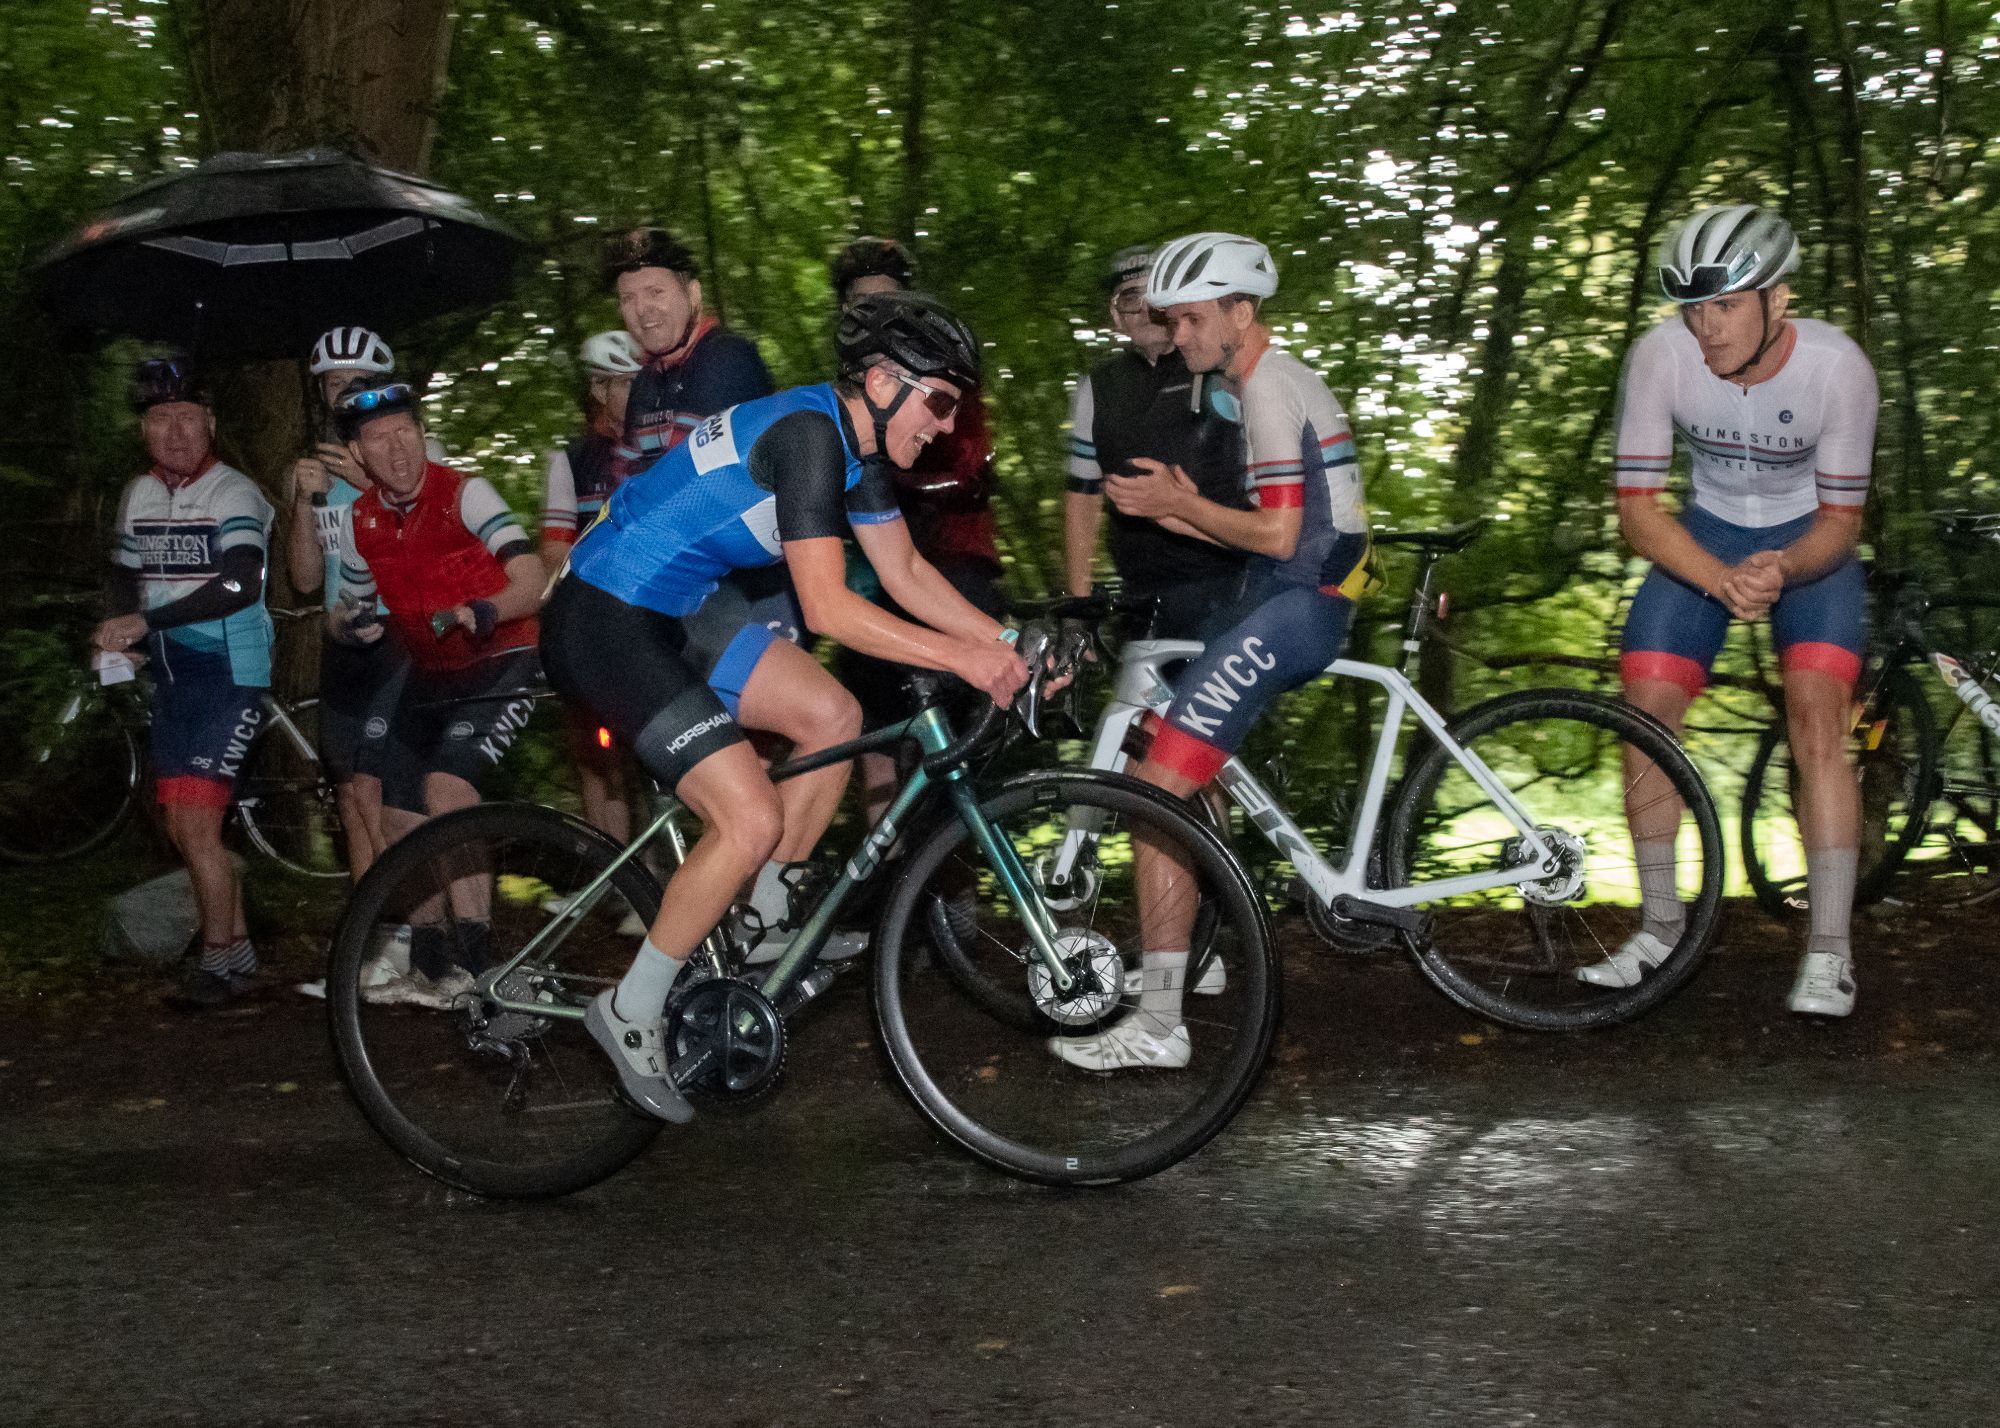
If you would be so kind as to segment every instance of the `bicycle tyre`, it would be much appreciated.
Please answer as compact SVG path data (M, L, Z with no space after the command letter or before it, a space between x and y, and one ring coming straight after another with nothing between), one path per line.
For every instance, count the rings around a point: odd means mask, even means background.
M1127 1069L1102 1075L1077 1070L1057 1059L1042 1030L1029 1032L965 993L959 978L932 958L923 914L933 880L967 860L984 867L965 826L954 823L912 854L884 909L876 950L874 1001L878 1030L896 1078L922 1114L946 1139L989 1165L1026 1179L1056 1185L1106 1185L1151 1175L1191 1155L1219 1133L1249 1097L1268 1056L1279 1015L1279 980L1264 908L1242 867L1182 803L1128 777L1088 770L1051 770L1024 774L996 788L981 802L981 813L1022 855L1058 839L1070 809L1088 808L1120 852L1112 867L1129 867L1130 828L1172 840L1196 874L1199 896L1215 903L1222 926L1216 938L1228 969L1227 989L1213 998L1188 994L1183 1015L1198 1051L1187 1070ZM1098 938L1122 957L1137 944L1136 909L1118 878L1106 878L1087 908L1057 914L1063 935ZM1122 987L1107 994L1135 1014ZM1026 953L1016 953L1016 966L1028 980ZM1099 1023L1089 1020L1070 1027L1085 1035Z
M82 857L103 847L124 829L135 811L143 781L142 759L136 735L102 694L81 684L65 697L76 700L74 716L49 720L17 712L13 698L0 698L0 705L9 711L0 734L0 860L29 865L44 865Z
M578 1020L547 1018L538 1029L523 1015L499 1011L485 1029L507 1016L527 1025L516 1038L531 1069L525 1079L549 1082L550 1097L528 1108L513 1103L520 1075L492 1102L498 1054L474 1046L469 1033L493 1010L489 1003L461 1004L442 1012L364 1002L359 985L379 927L395 923L479 866L493 871L492 948L495 962L508 958L551 918L542 904L588 885L622 850L590 825L551 809L522 804L487 804L432 819L388 849L357 885L335 932L327 985L328 1016L339 1068L365 1119L388 1144L420 1170L460 1190L492 1198L549 1198L579 1191L612 1175L643 1152L663 1127L617 1094L615 1071ZM623 974L632 954L631 940L615 931L626 909L651 919L658 909L661 886L636 857L621 866L601 902L560 947L517 969L538 998L580 1007ZM550 1143L546 1153L534 1152L538 1135ZM510 892L507 876L524 880Z
M297 772L285 765L298 755L268 718L252 743L232 797L232 806L246 838L256 850L295 876L317 879L341 879L348 876L347 842L336 789L316 756ZM309 696L286 706L287 714L309 729L320 700Z
M1724 852L1715 804L1692 761L1664 725L1621 700L1580 691L1534 689L1495 697L1448 721L1448 731L1460 745L1477 751L1504 783L1510 770L1486 752L1518 751L1523 787L1512 792L1539 828L1567 829L1564 819L1537 816L1537 808L1553 811L1546 791L1524 796L1559 775L1564 756L1586 755L1576 767L1596 802L1625 787L1621 762L1605 780L1604 735L1636 748L1659 768L1687 810L1700 857L1692 900L1684 898L1685 930L1669 956L1632 988L1597 988L1576 975L1582 967L1605 957L1636 929L1636 880L1627 891L1635 901L1628 907L1579 900L1597 867L1600 884L1613 849L1631 846L1623 806L1618 798L1581 816L1608 856L1595 859L1581 834L1574 871L1578 888L1567 899L1531 901L1518 886L1490 890L1499 913L1526 913L1527 943L1514 939L1453 905L1434 912L1434 937L1416 950L1419 969L1446 996L1467 1010L1504 1026L1535 1031L1578 1031L1628 1022L1670 998L1695 973L1714 935L1723 886ZM1466 809L1445 825L1423 815L1457 762L1434 740L1417 759L1396 795L1387 830L1385 869L1390 887L1407 886L1421 867L1428 880L1455 872L1490 871L1502 866L1507 837L1467 842L1462 863L1444 834L1465 824ZM1507 744L1495 737L1533 722L1568 721L1575 733L1516 734ZM1492 807L1481 791L1471 809Z
M1854 907L1867 907L1887 896L1912 848L1923 835L1937 788L1938 738L1934 714L1920 687L1901 670L1887 676L1856 724L1856 772L1862 791L1861 862L1857 873ZM1783 818L1794 819L1790 762L1782 718L1765 727L1747 774L1739 815L1738 841L1746 878L1761 908L1774 919L1792 919L1809 906L1805 890L1802 845L1782 859L1796 866L1790 874L1777 870L1778 852L1759 831L1763 818L1782 808ZM1900 824L1894 823L1891 786L1906 788ZM1870 783L1877 784L1882 809L1879 818L1870 813Z

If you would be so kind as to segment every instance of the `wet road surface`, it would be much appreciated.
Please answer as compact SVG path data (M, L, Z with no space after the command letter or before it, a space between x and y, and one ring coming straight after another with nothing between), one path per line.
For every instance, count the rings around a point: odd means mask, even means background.
M1403 969L1295 980L1285 1039L1265 1086L1239 1121L1195 1161L1123 1190L1056 1193L1007 1180L939 1144L878 1070L858 985L842 985L797 1029L791 1084L754 1116L705 1118L600 1188L552 1205L496 1206L451 1193L407 1169L372 1137L337 1087L317 1011L279 995L215 1019L0 1016L0 1195L9 1247L0 1276L0 1423L76 1423L941 1423L1967 1424L1992 1421L2000 1275L2000 1072L1989 1055L1923 1056L1926 1018L1957 1027L1986 1009L1898 1003L1881 975L1871 1020L1799 1032L1770 1011L1783 988L1758 975L1753 999L1711 973L1655 1020L1613 1035L1561 1041L1491 1033L1425 995ZM1380 1029L1382 1002L1417 1010Z

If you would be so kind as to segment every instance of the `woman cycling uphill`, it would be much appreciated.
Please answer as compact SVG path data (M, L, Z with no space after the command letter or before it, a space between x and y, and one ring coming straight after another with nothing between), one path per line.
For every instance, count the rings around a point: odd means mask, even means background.
M600 720L703 821L704 832L667 885L657 917L623 981L593 1001L586 1025L614 1061L627 1094L654 1116L684 1122L693 1112L671 1081L660 1027L665 998L688 954L728 910L740 887L782 847L811 850L829 822L847 777L846 766L787 782L782 798L741 733L738 718L755 728L759 708L841 692L817 662L761 624L746 625L712 660L691 646L685 624L730 571L786 564L812 630L869 655L956 674L1000 703L1011 698L1028 674L1001 624L970 605L913 549L898 510L887 466L908 467L931 439L952 429L956 406L980 383L979 345L964 324L936 301L910 293L862 299L843 315L835 341L840 379L742 404L703 421L688 441L618 488L576 548L543 613L543 648L550 681ZM928 623L900 620L846 589L843 537L850 528L893 599ZM733 713L714 686L737 690Z

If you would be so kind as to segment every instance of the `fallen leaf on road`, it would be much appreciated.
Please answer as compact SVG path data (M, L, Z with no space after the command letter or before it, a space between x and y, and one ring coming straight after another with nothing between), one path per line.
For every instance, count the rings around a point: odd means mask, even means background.
M1164 1298L1180 1296L1197 1292L1197 1286L1189 1284L1180 1284L1163 1287L1158 1293L1158 1297Z
M1464 1033L1459 1036L1458 1040L1460 1044L1468 1047L1483 1044L1485 1037L1478 1033Z
M984 1083L991 1083L997 1081L999 1074L997 1068L990 1066L981 1066L974 1072L975 1079Z
M273 1089L279 1093L289 1093L297 1091L299 1088L297 1083L290 1081L284 1081L276 1084Z
M1008 1346L1008 1341L1001 1339L992 1339L977 1343L974 1347L976 1352L991 1353L1005 1350Z

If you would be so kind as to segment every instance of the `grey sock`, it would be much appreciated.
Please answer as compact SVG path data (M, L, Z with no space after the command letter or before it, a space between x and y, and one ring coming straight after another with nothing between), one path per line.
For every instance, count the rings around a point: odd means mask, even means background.
M1642 929L1670 946L1679 939L1685 923L1685 911L1677 890L1678 861L1675 838L1654 840L1635 840L1634 844L1641 897Z
M1807 848L1806 853L1808 894L1811 914L1807 952L1827 952L1845 956L1851 955L1850 936L1851 916L1857 878L1858 851L1854 848Z
M685 961L670 958L648 938L643 941L630 970L620 982L613 1000L613 1009L625 1020L644 1024L658 1019L670 990Z
M1189 952L1184 951L1147 951L1142 953L1142 975L1138 1009L1157 1023L1152 1029L1160 1032L1181 1024L1183 995Z

